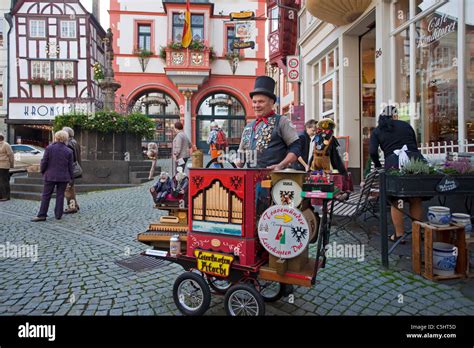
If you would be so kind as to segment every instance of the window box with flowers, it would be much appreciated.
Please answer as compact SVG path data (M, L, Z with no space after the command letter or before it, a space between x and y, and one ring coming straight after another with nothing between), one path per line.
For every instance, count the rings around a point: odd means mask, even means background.
M193 40L186 50L179 42L171 42L165 47L161 46L159 55L166 63L166 67L173 67L186 68L190 67L209 68L209 63L216 59L216 55L214 49L205 45L204 42Z
M32 78L27 80L28 85L44 85L42 86L49 85L53 86L62 85L74 85L78 82L75 79L71 78L60 79L48 80L44 78Z

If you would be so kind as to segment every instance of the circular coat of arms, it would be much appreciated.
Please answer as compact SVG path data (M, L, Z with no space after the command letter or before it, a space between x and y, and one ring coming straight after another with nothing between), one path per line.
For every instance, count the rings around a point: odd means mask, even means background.
M258 225L258 233L259 239L263 247L271 254L282 259L291 259L301 254L307 246L309 241L310 228L308 223L302 212L297 209L288 206L280 205L270 206L261 216Z
M272 197L275 204L280 205L289 205L293 207L298 207L302 200L301 194L302 190L300 186L294 180L288 179L282 179L275 184L272 189Z

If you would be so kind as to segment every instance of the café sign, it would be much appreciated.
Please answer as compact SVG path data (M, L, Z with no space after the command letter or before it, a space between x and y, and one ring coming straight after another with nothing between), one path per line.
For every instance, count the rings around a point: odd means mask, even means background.
M417 44L417 48L421 48L426 47L439 40L445 36L451 33L456 31L457 27L456 28L457 22L450 19L444 13L441 17L436 15L429 21L426 29L427 35L420 35L420 37Z

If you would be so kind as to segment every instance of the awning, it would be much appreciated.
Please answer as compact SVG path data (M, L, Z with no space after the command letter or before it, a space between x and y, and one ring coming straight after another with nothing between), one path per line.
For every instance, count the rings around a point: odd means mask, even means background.
M36 120L16 119L7 119L6 118L5 123L13 125L53 125L53 120Z
M314 16L326 22L339 26L343 26L351 23L357 19L368 7L371 4L372 0L306 0L306 9Z

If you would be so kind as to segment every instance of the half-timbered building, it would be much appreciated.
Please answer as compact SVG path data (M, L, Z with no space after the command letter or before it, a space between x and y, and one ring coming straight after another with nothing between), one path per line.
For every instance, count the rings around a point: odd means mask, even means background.
M9 99L9 113L7 122L10 126L10 141L45 145L51 140L51 126L55 117L78 108L89 108L95 100L101 99L101 92L94 78L93 66L97 61L104 66L104 40L106 33L93 14L89 13L78 0L52 0L44 1L18 0L12 10L12 27L10 34L9 70L10 76Z

